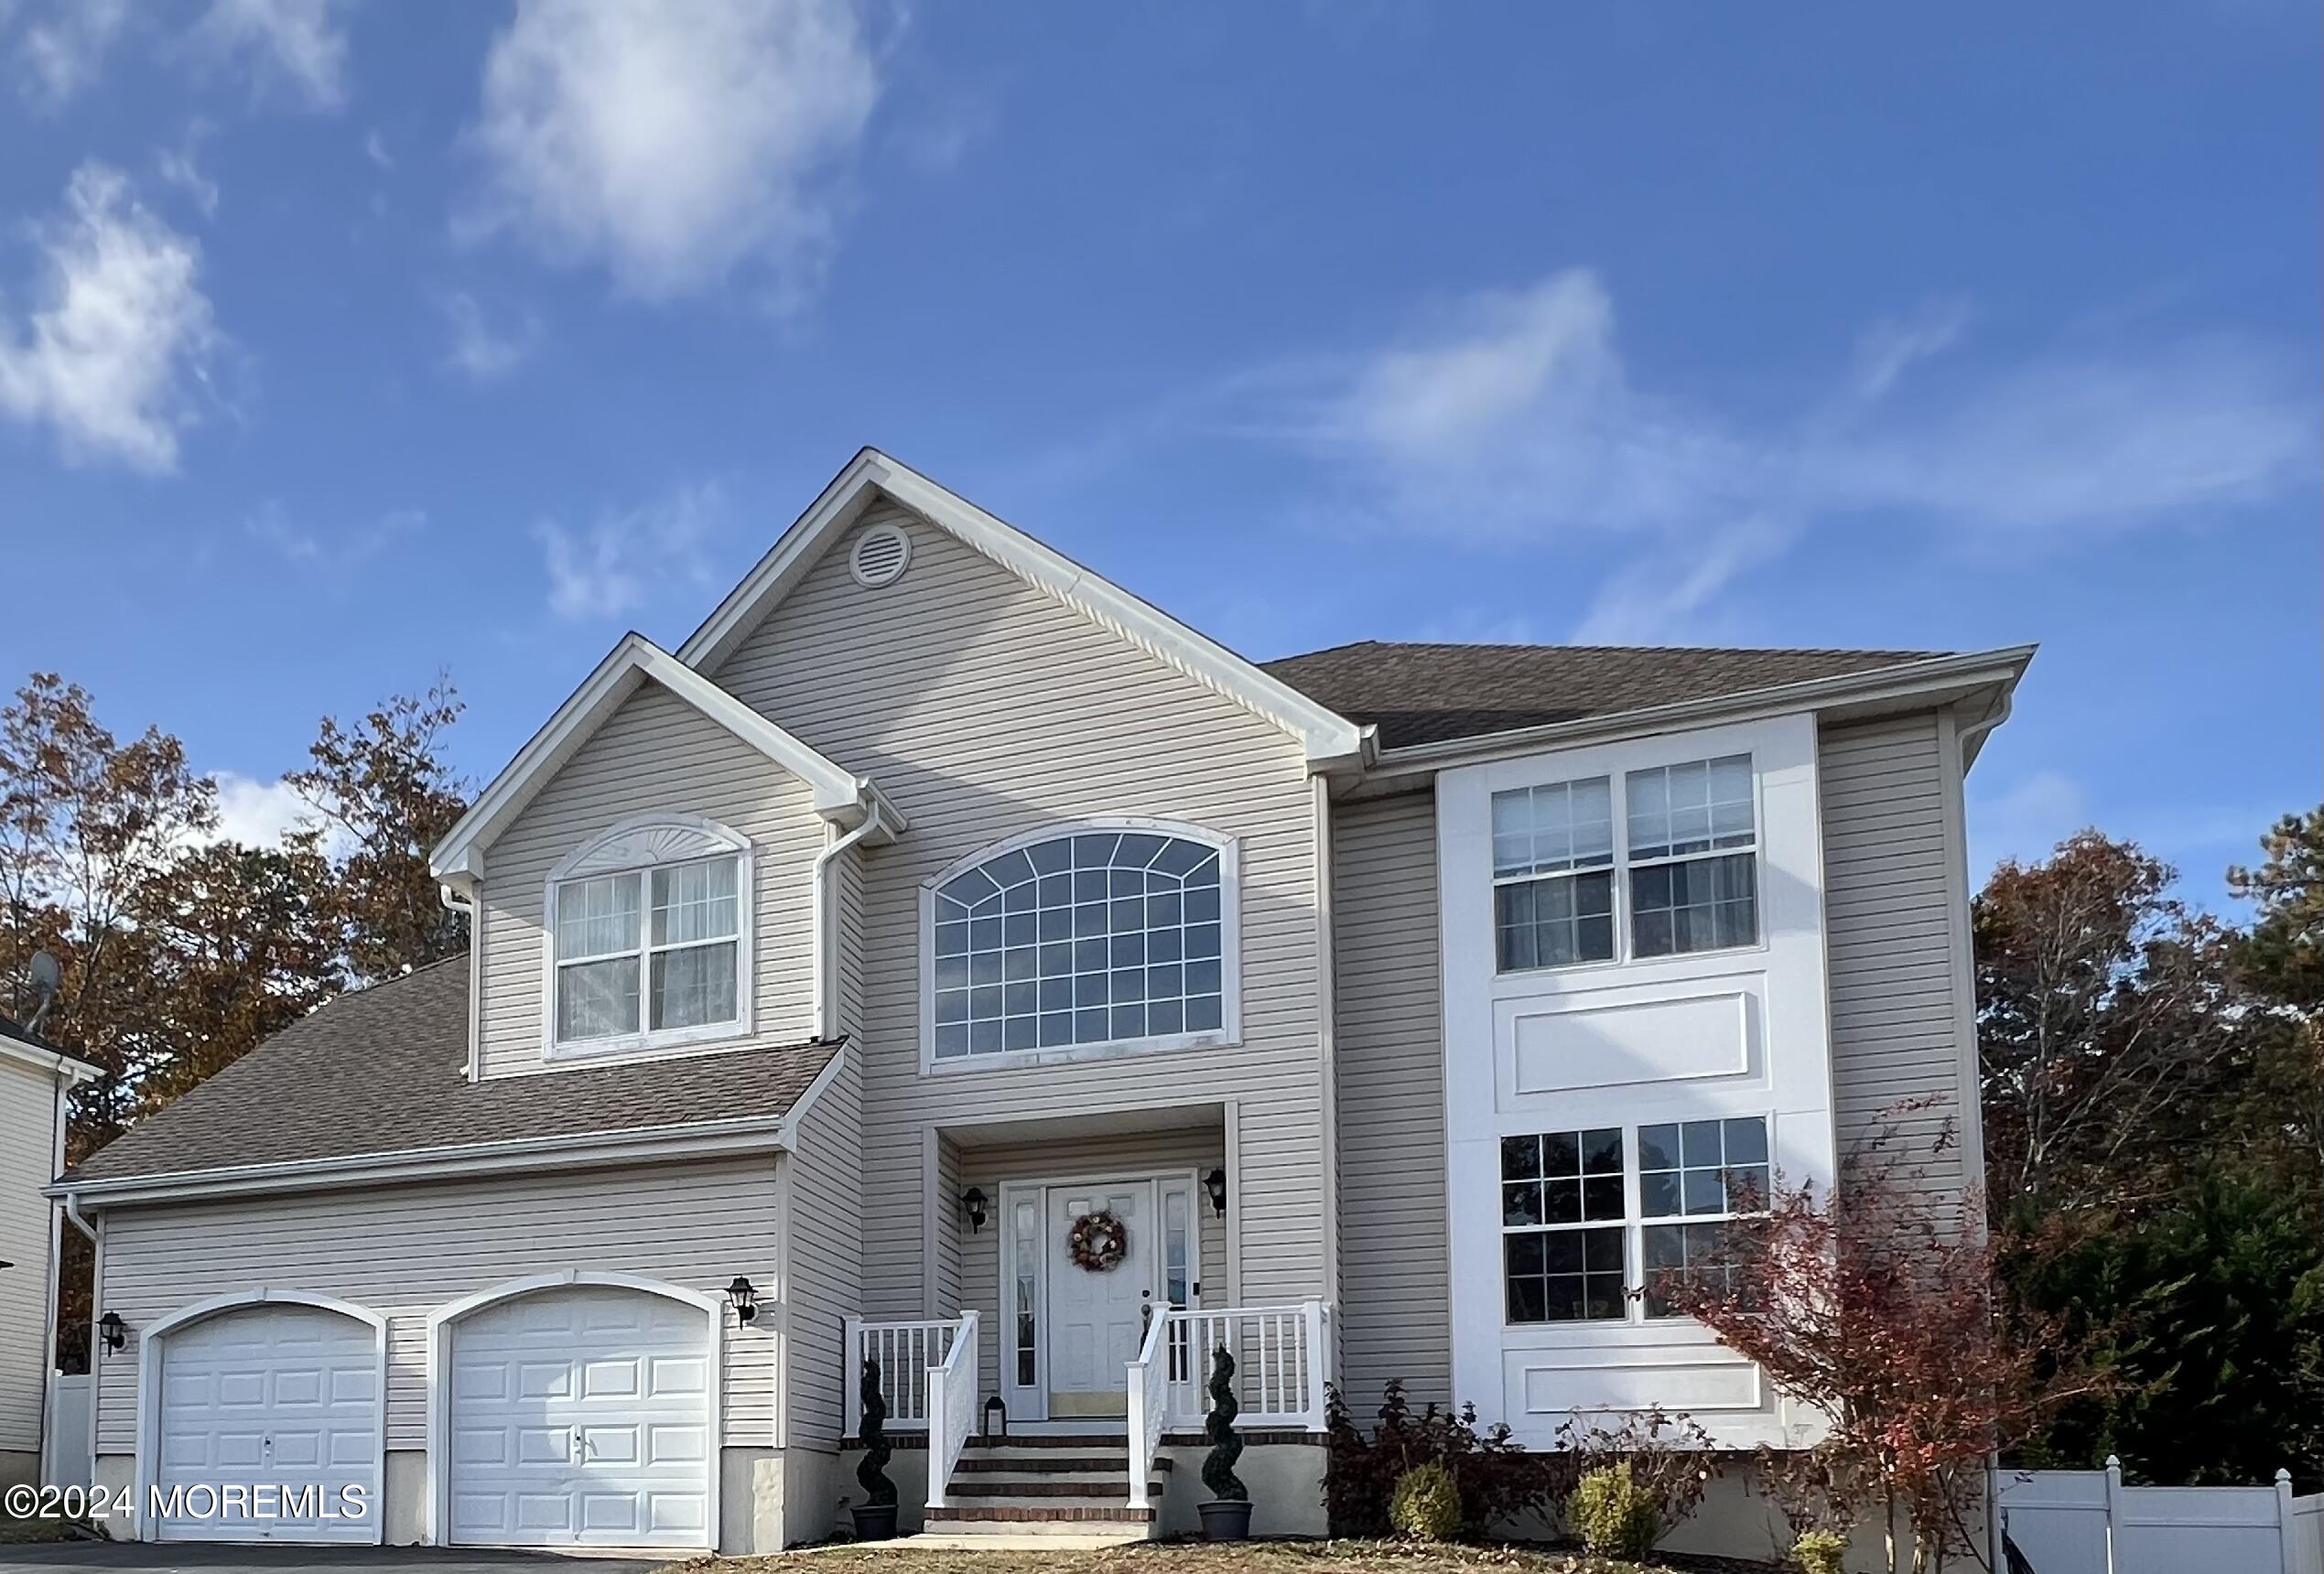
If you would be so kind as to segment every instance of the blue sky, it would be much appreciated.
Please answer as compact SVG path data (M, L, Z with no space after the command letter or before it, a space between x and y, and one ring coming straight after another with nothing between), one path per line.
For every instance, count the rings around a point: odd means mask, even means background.
M90 687L118 730L160 722L229 783L238 826L265 825L317 720L450 672L467 700L459 763L489 777L627 626L674 645L859 445L876 443L1255 657L1365 637L1969 648L2038 640L2044 652L1971 782L1975 858L2035 854L2085 822L2135 836L2181 864L2203 900L2269 818L2320 796L2319 21L2313 6L2242 0L2175 5L1898 7L1260 5L435 5L327 0L0 0L0 516L10 547L0 676L54 667Z

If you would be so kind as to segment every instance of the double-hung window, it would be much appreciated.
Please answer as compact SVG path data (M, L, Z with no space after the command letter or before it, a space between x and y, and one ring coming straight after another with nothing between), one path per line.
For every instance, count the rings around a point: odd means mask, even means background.
M1734 1224L1765 1210L1770 1178L1767 1118L1749 1116L1504 1136L1500 1142L1500 1198L1506 1321L1512 1325L1663 1319L1679 1315L1664 1293L1675 1276L1709 1280L1731 1289L1740 1263Z
M1494 792L1491 804L1497 967L1501 973L1751 945L1758 940L1757 833L1751 758L1736 755L1627 771L1618 781L1605 775Z
M740 1022L741 857L737 854L566 880L555 885L555 1043L563 1046L672 1034L693 1036Z

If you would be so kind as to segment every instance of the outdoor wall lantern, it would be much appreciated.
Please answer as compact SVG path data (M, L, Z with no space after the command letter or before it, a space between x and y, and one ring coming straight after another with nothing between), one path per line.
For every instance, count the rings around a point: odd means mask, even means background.
M747 1277L738 1275L727 1288L726 1294L737 1315L739 1323L748 1325L754 1320L758 1307L755 1288Z
M1223 1217L1227 1212L1227 1178L1223 1169L1214 1169L1204 1177L1204 1184L1216 1214Z
M979 1188L972 1186L960 1196L959 1202L973 1233L980 1231L987 1217L987 1197Z
M108 1350L117 1352L126 1345L126 1327L118 1312L109 1310L99 1319L98 1327L103 1342Z

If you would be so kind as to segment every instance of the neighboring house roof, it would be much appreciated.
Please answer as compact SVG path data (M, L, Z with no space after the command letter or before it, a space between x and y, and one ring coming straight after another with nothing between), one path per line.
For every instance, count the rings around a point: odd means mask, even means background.
M32 1066L52 1076L61 1073L74 1085L102 1077L102 1069L77 1058L32 1033L12 1019L0 1014L0 1059L12 1060Z
M1751 692L1939 659L1945 652L1413 643L1366 641L1268 662L1265 670L1355 721L1378 726L1383 749L1435 743Z
M461 955L339 997L276 1035L83 1161L64 1179L71 1185L506 1143L776 1120L793 1111L845 1042L827 1040L470 1082L467 1078L469 964Z
M481 793L431 855L431 870L439 877L481 876L487 847L598 728L646 681L654 681L702 715L809 784L816 812L849 827L861 822L877 787L846 771L635 631L627 634ZM881 826L891 836L904 825L903 816L883 803Z
M870 502L883 495L1106 628L1302 739L1311 764L1354 762L1363 752L1362 729L1324 704L887 455L868 447L852 459L676 653L692 667L713 671L778 601L806 575L827 544L849 530Z

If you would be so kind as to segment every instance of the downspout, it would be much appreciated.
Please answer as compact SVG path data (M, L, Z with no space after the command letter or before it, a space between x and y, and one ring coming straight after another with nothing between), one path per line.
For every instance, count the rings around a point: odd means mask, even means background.
M836 970L831 964L838 951L837 916L832 911L827 886L827 868L840 855L881 827L882 803L876 792L865 794L866 816L858 826L830 841L812 862L811 898L814 912L811 976L813 995L812 1036L817 1040L829 1038L835 1008L831 997Z
M466 916L470 924L467 1080L473 1083L480 1079L480 1025L481 1002L481 933L479 905L472 896L463 896L449 882L439 882L439 898L445 908Z

